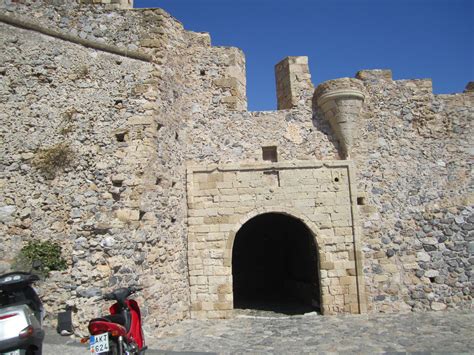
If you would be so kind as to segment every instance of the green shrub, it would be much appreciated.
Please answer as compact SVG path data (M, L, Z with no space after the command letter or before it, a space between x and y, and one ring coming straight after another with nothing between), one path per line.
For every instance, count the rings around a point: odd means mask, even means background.
M63 142L48 148L39 150L33 160L33 164L45 177L49 179L53 179L59 171L71 165L74 155L72 148L67 143Z
M18 270L30 270L34 261L40 261L41 265L38 272L44 276L48 275L50 271L57 270L64 270L67 266L66 261L61 254L61 246L57 243L46 241L42 242L38 241L30 241L27 245L22 248L15 259L14 268Z

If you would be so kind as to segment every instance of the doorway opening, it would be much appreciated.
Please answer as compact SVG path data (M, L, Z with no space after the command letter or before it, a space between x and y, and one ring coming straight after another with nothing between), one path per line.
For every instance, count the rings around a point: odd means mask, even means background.
M320 287L317 250L313 235L306 225L299 219L280 213L265 213L251 219L242 226L235 237L232 253L232 265L234 308L255 309L288 314L299 314L320 310Z

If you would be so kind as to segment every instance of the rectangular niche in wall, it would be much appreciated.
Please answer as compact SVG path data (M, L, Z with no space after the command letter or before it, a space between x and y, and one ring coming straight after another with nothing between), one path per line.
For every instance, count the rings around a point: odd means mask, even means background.
M262 147L262 157L264 161L278 162L277 150L277 147L275 146L269 146L265 147Z

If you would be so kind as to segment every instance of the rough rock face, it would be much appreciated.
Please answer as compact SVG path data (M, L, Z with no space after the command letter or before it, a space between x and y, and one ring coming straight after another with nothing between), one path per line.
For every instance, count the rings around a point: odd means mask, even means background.
M185 254L180 251L185 249L184 168L179 123L179 109L169 115L167 104L158 105L157 98L174 105L177 98L168 78L174 74L170 66L163 72L157 64L86 48L80 45L2 23L1 115L2 127L2 204L1 211L3 242L1 248L2 271L6 270L21 246L31 239L52 239L61 243L69 264L67 272L54 272L41 289L50 321L67 305L75 307L74 321L79 326L98 312L94 297L117 285L139 284L146 287L141 297L144 315L155 320L146 324L150 327L161 326L186 317L188 313L188 286ZM58 31L72 28L61 24L82 16L82 12L66 8L41 7L36 3L6 6L15 10L15 16L32 10L42 20L54 20L47 26ZM71 164L46 176L34 164L39 152L53 148L58 144L66 144L70 148ZM84 14L92 17L77 28L79 39L99 35L98 30L107 28L108 14L100 8L93 12ZM170 19L159 10L148 12L146 18L161 23ZM136 44L129 43L132 49L140 43L138 35L134 35ZM117 22L129 20L129 26L133 20L117 16ZM153 55L156 49L147 47L143 50ZM112 45L121 44L110 39ZM163 59L163 53L154 57ZM57 17L56 11L64 11Z
M470 297L473 292L472 273L474 242L473 232L474 226L474 210L470 207L460 208L441 209L423 213L415 216L417 230L413 248L417 250L416 257L419 268L415 272L415 276L419 278L421 282L409 287L411 301L406 302L416 309L425 310L430 308L434 310L441 310L447 307L457 307L461 308L468 307L471 301Z
M276 70L281 110L273 112L246 112L245 55L237 48L211 47L209 35L185 31L180 23L160 9L109 11L110 6L81 6L77 1L0 1L0 135L2 142L0 154L0 273L8 270L17 252L30 240L51 240L60 242L69 267L65 272L55 272L40 286L50 323L66 305L75 306L74 323L82 329L86 321L100 312L94 297L118 285L140 284L145 288L139 296L148 331L189 317L193 294L209 299L209 315L216 306L209 276L190 295L188 250L189 226L200 229L195 219L190 223L188 166L215 164L210 173L223 164L235 164L236 174L256 164L271 172L263 177L280 188L276 175L279 166L332 165L346 156L337 133L325 118L326 110L310 99L336 90L357 89L364 97L355 110L337 98L330 104L351 113L351 151L349 163L355 172L340 208L345 214L343 227L333 198L321 199L317 188L336 189L331 171L325 186L309 179L319 175L301 173L302 185L312 186L311 193L300 192L307 221L320 221L317 240L324 242L324 275L332 275L329 284L321 285L324 299L334 299L341 305L366 303L370 311L436 310L471 307L473 254L472 135L474 100L473 90L451 95L433 95L430 80L392 80L390 70L361 70L354 79L343 78L312 88L306 57L292 57L279 63ZM249 188L267 188L267 182L248 180L249 187L228 186L237 202L248 198L256 212L274 196L282 196L281 206L293 206L293 195L265 190L263 201L249 193ZM198 208L221 230L214 206L225 201L223 190L202 181L207 205ZM351 285L339 285L340 278L354 277L360 265L357 282L368 300L352 300ZM212 243L213 256L223 254L228 234L222 234L222 240ZM264 147L274 151L280 164L262 160ZM226 309L231 308L231 279L227 279ZM44 160L50 152L60 153L61 160ZM340 306L337 311L350 311L363 308ZM354 253L345 253L348 244L354 245ZM199 241L209 235L192 235ZM338 260L342 250L348 260Z
M454 237L448 229L429 226L420 221L442 220L449 211L455 217L472 209L473 201L471 189L472 125L474 95L468 93L449 95L432 95L430 80L407 80L393 81L387 71L364 72L357 75L364 78L368 98L363 113L365 119L360 121L359 130L360 138L355 144L353 157L358 166L359 190L362 205L360 211L364 220L363 225L366 282L372 296L372 307L379 311L395 311L399 309L428 309L431 302L441 302L450 307L468 305L472 295L467 294L456 300L448 302L447 294L458 293L467 286L472 285L472 276L466 284L437 286L431 282L429 277L423 277L423 270L430 265L440 273L445 266L437 263L429 264L425 253L436 253L436 260L446 262L454 256L441 241ZM467 261L473 254L466 249L463 255L457 253L455 257L469 275L471 268ZM419 301L420 287L426 295L434 293L436 301ZM431 290L450 289L444 296ZM468 243L469 235L465 233L460 238Z

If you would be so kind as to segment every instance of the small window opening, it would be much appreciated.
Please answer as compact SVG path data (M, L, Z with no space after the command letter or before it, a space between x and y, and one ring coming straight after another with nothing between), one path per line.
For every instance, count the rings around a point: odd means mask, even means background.
M163 126L163 124L159 123L157 125L157 131L159 131Z
M266 147L262 147L262 157L264 161L278 162L277 151L277 147L275 146L270 146Z
M339 182L339 178L337 177L335 177L334 180L335 182Z
M357 197L357 205L365 205L366 203L365 197Z
M435 282L435 277L429 277L430 282L433 283Z
M155 185L160 185L162 181L162 179L158 177L157 179L156 177Z
M116 100L115 99L114 104L115 106L120 105L124 104L122 103L124 102L120 99Z
M126 132L122 132L120 133L116 133L115 135L117 142L125 142L125 140Z
M141 221L146 212L141 210L139 212L139 220Z
M171 188L172 186L173 188L176 184L176 182L172 182Z
M200 70L200 74L201 76L205 76L206 75L206 71L204 70Z
M179 136L177 132L175 134L175 140L178 140Z
M123 185L123 181L121 180L115 180L112 182L114 187L122 187Z
M176 222L176 218L172 217L171 220L172 223L175 223Z

